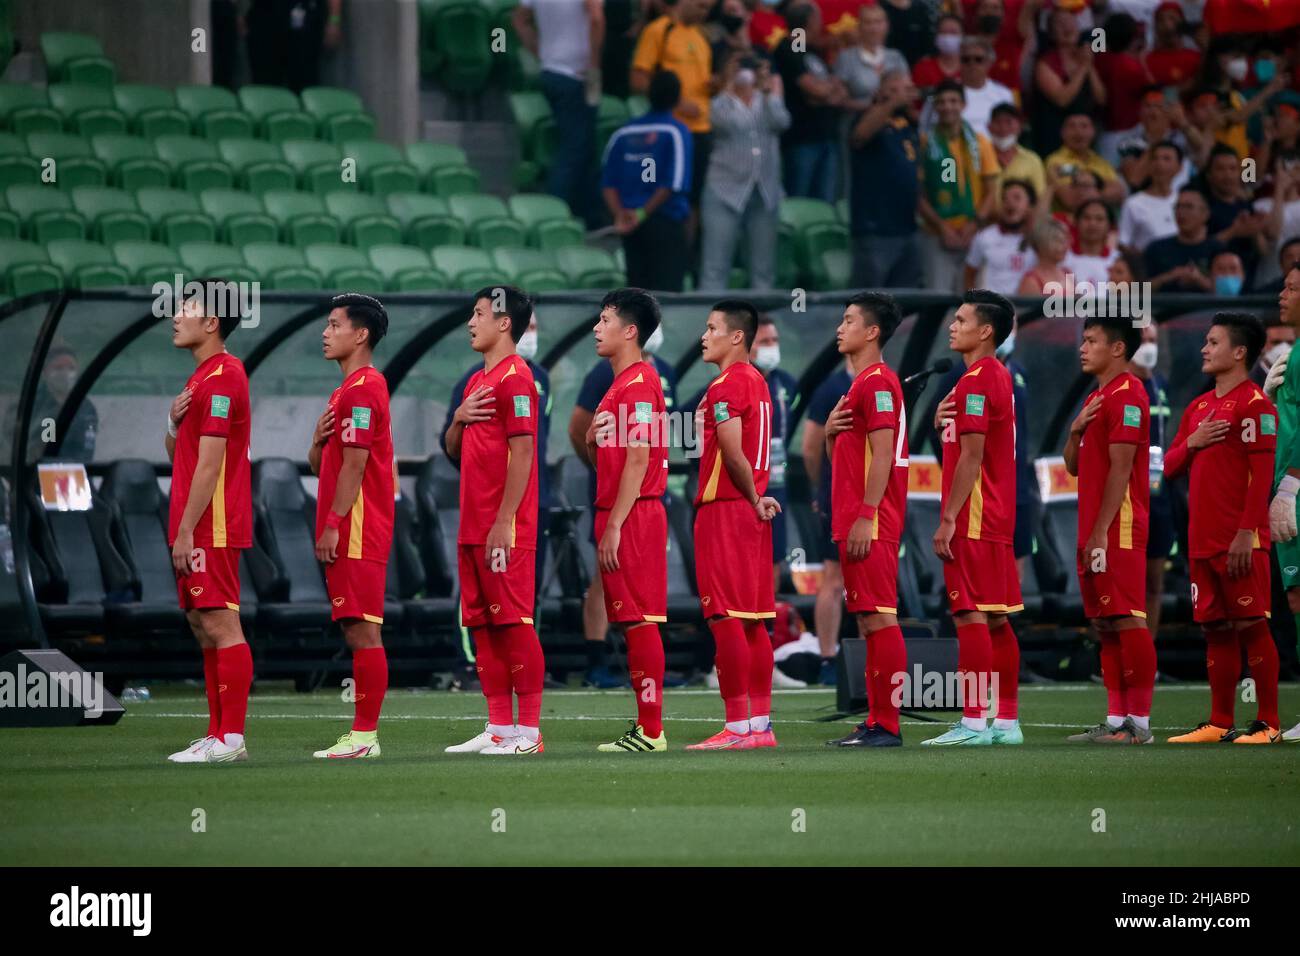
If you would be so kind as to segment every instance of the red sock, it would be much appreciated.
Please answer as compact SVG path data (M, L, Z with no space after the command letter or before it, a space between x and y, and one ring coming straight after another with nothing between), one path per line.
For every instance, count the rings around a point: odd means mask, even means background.
M1112 631L1099 631L1102 674L1107 693L1107 716L1122 716L1128 713L1124 680L1124 671L1120 639L1117 633Z
M903 675L906 670L906 648L901 629L896 625L891 625L868 634L866 640L866 673L870 720L896 735L900 734L899 709L894 703L895 675Z
M493 725L510 726L514 724L514 714L509 667L506 648L495 645L490 628L482 627L472 629L476 658L476 669L488 707L488 722Z
M376 730L388 682L388 666L385 649L381 646L353 650L353 667L355 704L354 719L352 730L365 732Z
M1018 718L1018 684L1020 661L1020 654L1017 637L1008 620L1004 619L1000 625L990 631L992 650L992 668L997 678L997 719L1014 720Z
M238 644L216 650L219 687L220 709L220 737L224 740L226 733L244 734L249 692L253 676L253 663L249 645L242 641Z
M1245 648L1250 674L1254 680L1258 706L1257 719L1276 729L1280 727L1278 699L1279 691L1278 685L1280 664L1277 649L1267 620L1260 619L1242 631L1238 632L1241 644Z
M1152 636L1146 627L1118 630L1123 673L1124 714L1144 717L1150 715L1157 664L1157 659Z
M709 620L709 626L714 638L716 652L715 659L721 695L724 703L725 718L727 722L748 721L749 713L748 685L750 668L744 624L738 618L722 617Z
M218 672L218 652L216 648L203 647L202 651L206 692L209 711L209 720L207 736L218 736L221 732L221 711Z
M773 650L770 636L763 621L746 621L744 626L749 660L748 707L750 716L770 716L771 710L773 659Z
M1207 645L1207 667L1212 699L1210 721L1214 726L1226 729L1233 726L1236 687L1240 676L1241 656L1237 634L1230 628L1206 629L1205 634Z
M532 624L519 623L491 629L499 647L503 642L507 650L511 687L517 700L519 726L539 727L545 668L544 657L536 630Z
M662 697L665 666L665 652L658 625L653 623L647 623L625 630L629 674L636 698L638 721L647 737L658 737L662 732Z
M958 671L961 676L964 700L963 717L983 718L986 702L981 699L987 695L992 664L992 639L986 623L969 623L955 627L959 642L958 661Z

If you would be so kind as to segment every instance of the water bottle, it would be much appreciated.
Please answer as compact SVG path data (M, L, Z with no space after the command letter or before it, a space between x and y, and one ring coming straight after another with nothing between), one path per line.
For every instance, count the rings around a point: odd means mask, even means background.
M141 703L148 702L151 697L150 690L146 687L126 687L121 696L122 703Z
M1149 449L1149 474L1150 490L1153 495L1159 494L1162 488L1163 480L1163 464L1164 456L1163 449L1157 445L1151 445Z

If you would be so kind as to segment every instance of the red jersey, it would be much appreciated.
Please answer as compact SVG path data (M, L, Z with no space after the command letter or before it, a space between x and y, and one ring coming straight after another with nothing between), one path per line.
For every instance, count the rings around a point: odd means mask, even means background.
M597 407L596 414L606 411L613 413L615 420L615 431L612 441L597 444L596 461L597 487L595 504L598 509L612 509L617 498L619 482L626 462L628 441L649 443L649 461L638 498L658 498L664 494L668 472L668 462L665 438L665 405L659 376L653 365L638 360L618 375Z
M856 44L859 12L862 7L868 5L868 0L814 0L815 5L820 9L824 31L833 36L846 39Z
M1140 379L1125 371L1101 389L1092 391L1084 400L1085 407L1099 395L1104 399L1100 411L1084 431L1078 450L1078 546L1082 548L1094 526L1101 507L1105 484L1110 470L1110 448L1112 444L1131 444L1135 446L1135 454L1124 500L1108 531L1108 547L1145 552L1148 535L1150 482L1149 465L1150 408L1146 390Z
M752 45L761 50L771 51L789 32L785 18L765 7L759 6L752 11L749 27L749 35Z
M1269 549L1268 493L1248 495L1252 482L1252 455L1267 454L1270 467L1276 447L1277 413L1275 406L1249 378L1220 398L1213 389L1192 400L1184 413L1166 465L1175 476L1179 472L1186 453L1186 439L1202 420L1211 417L1231 423L1225 440L1190 453L1189 524L1189 553L1194 558L1210 557L1227 551L1239 529L1254 529L1257 548ZM1248 497L1263 503L1247 515Z
M174 449L169 507L168 544L174 544L198 460L200 437L217 436L226 439L226 446L213 496L194 529L195 547L247 548L252 546L252 516L249 445L251 422L249 387L242 361L225 351L210 357L200 364L185 385L193 393L188 411L177 427Z
M742 452L751 469L757 495L765 494L769 482L772 421L772 403L767 383L761 372L746 361L732 365L709 385L701 402L703 410L703 452L700 461L699 487L695 501L696 505L721 500L742 498L725 466L717 440L717 428L720 423L735 419L740 419Z
M971 492L957 516L955 536L1009 544L1013 542L1016 511L1015 421L1012 378L1005 367L992 355L973 363L951 392L956 401L955 418L942 431L942 497L946 504L960 453L960 436L969 433L985 434L985 447L979 475Z
M1201 52L1195 49L1182 48L1172 50L1154 49L1145 54L1144 63L1154 83L1161 86L1180 86L1196 75L1200 67L1202 56Z
M857 376L846 395L844 408L853 414L851 429L835 435L832 465L832 538L836 541L845 541L863 503L867 476L873 456L868 433L889 428L895 432L892 466L888 483L876 513L872 538L896 544L901 540L908 483L908 446L902 388L896 374L882 362L866 368Z
M952 79L959 78L960 68L956 67L952 73L945 73L936 56L928 56L919 60L912 70L913 83L922 91L936 86L945 79Z
M504 493L510 455L509 438L530 434L536 447L539 406L535 382L526 360L516 354L508 356L490 370L479 370L467 382L462 401L483 386L492 388L494 417L464 427L461 445L460 518L458 543L462 545L483 545L498 513ZM512 546L533 551L537 546L539 501L537 455L535 450L527 486L514 517Z
M360 490L349 512L340 522L337 553L340 557L381 562L388 562L392 540L397 480L391 430L388 386L381 372L371 365L351 373L331 395L328 406L334 411L335 428L322 449L319 471L315 533L318 539L324 529L326 517L332 506L345 447L368 449Z

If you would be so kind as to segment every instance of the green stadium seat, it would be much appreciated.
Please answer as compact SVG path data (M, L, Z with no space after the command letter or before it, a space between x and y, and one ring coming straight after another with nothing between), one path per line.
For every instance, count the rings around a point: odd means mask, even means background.
M54 239L85 238L88 229L86 221L75 209L68 193L52 185L38 185L23 184L9 186L5 191L5 198L9 209L22 220L24 237L35 242L46 243Z
M405 243L425 249L438 245L463 245L466 237L464 226L450 212L445 198L417 193L394 193L385 197L388 210L403 226Z
M91 238L110 247L118 242L132 240L150 240L153 228L148 218L141 212L133 194L117 188L94 186L82 186L71 190L73 205L89 224Z
M523 247L502 246L494 248L491 252L493 262L509 282L532 293L565 289L569 287L568 279L558 268L552 255L547 251Z
M41 164L34 158L28 155L24 146L21 153L9 153L0 148L0 189L16 184L41 184ZM0 137L8 137L14 134L0 133Z
M261 199L257 196L243 191L226 189L210 189L200 194L199 201L202 210L217 224L220 241L239 247L254 242L274 243L278 241L280 229L276 221L267 214Z
M255 120L257 133L261 138L276 142L294 139L310 139L315 137L317 124L312 116L302 111L299 99L292 91L281 87L257 85L245 85L239 89L238 97L240 105Z
M87 137L105 133L123 133L127 131L128 119L116 106L111 92L108 88L72 83L58 83L49 85L47 93L52 107L62 115L65 130Z
M742 290L749 288L749 278L747 270L743 266L733 265L729 272L728 279L728 289Z
M0 239L17 239L21 237L21 222L17 214L8 208L3 196L4 190L0 190Z
M417 13L419 29L419 69L422 77L435 78L442 62L442 57L435 41L434 25L438 0L418 0Z
M323 275L327 286L345 290L375 293L385 291L383 276L371 264L366 254L360 250L349 246L334 244L315 244L304 248L304 254L308 265Z
M566 275L569 288L592 289L610 289L626 285L626 275L615 257L604 249L584 246L567 246L554 250L553 255L557 268Z
M852 273L852 255L847 249L825 249L820 254L820 266L818 274L823 283L822 288L829 290L842 290L850 288Z
M469 291L503 281L503 277L485 250L468 246L438 246L430 250L430 258L435 269L447 277L453 289Z
M383 276L388 291L421 291L446 289L448 285L447 278L432 268L428 254L420 249L403 245L389 244L372 246L368 251L370 262Z
M337 143L352 140L372 139L375 134L375 120L367 113L359 96L350 90L318 86L304 89L301 94L302 108L316 120L319 138Z
M129 285L130 279L127 270L115 261L109 248L100 243L79 239L56 239L47 244L47 252L51 262L61 270L69 286L80 289Z
M106 165L93 155L89 143L79 136L62 133L32 133L27 136L28 153L43 163L48 159L54 160L53 172L54 181L60 188L69 189L84 185L106 185L108 177Z
M60 132L63 128L62 116L50 106L46 90L29 84L0 83L0 127L21 135L39 132Z
M407 159L419 172L424 190L440 197L481 191L479 175L470 167L464 150L452 145L427 142L409 144L406 148Z
M607 143L617 129L627 124L631 118L626 101L613 96L603 95L597 109L595 148L597 157L602 154Z
M534 194L524 193L511 196L508 203L509 211L513 218L525 227L528 244L539 249L555 249L563 246L582 245L585 239L585 228L582 222L571 215L568 205L557 197L547 194Z
M488 10L479 0L421 0L431 4L431 38L441 62L437 72L440 85L453 94L475 94L483 89L491 73L495 57L491 47L491 22Z
M343 159L354 159L356 176L364 191L381 196L396 192L413 192L419 190L419 175L414 166L404 160L399 150L391 144L379 142L351 140L342 144Z
M835 210L838 221L845 225L849 225L849 200L846 198L840 198L835 203Z
M151 139L164 135L188 135L191 130L190 118L177 107L175 97L171 90L147 84L117 84L112 91L115 105L128 119L131 131L140 136Z
M448 206L451 212L464 226L471 244L484 248L491 248L498 245L515 246L524 245L526 232L522 224L512 218L504 202L496 196L484 194L467 194L448 197Z
M297 184L297 177L292 167L284 160L282 152L277 144L255 139L223 139L216 144L221 158L236 172L239 186L249 192L260 194L270 190L293 190Z
M336 219L327 213L322 197L309 193L286 191L271 191L262 195L266 212L279 224L281 241L303 248L315 244L335 244L341 240L341 229Z
M84 83L104 87L112 87L116 77L114 65L105 55L99 40L92 35L70 32L48 32L41 34L40 43L41 51L46 63L47 73L51 81Z
M302 290L317 291L324 287L325 281L321 274L308 266L301 250L295 247L276 243L254 242L243 246L243 255L246 263L255 267L260 273L262 283L270 289L283 290Z
M191 277L213 276L232 282L252 282L260 280L260 272L248 264L240 250L236 247L215 242L195 241L181 244L178 248L181 260Z
M117 262L126 269L133 284L150 286L160 282L172 284L178 274L183 276L186 270L176 251L165 245L148 241L123 241L112 244L113 255Z
M554 157L557 137L557 130L547 101L540 93L534 92L510 93L509 100L510 109L518 130L521 158L532 165L535 173L548 169Z
M212 218L205 213L194 195L186 191L169 188L159 188L149 187L136 191L136 200L141 210L152 223L154 240L174 247L188 242L215 241L217 228Z
M323 197L327 211L343 224L345 237L349 243L363 249L376 245L393 245L401 242L402 232L400 221L388 213L384 200L370 194L334 192Z
M26 140L20 135L5 131L0 131L0 155L27 155Z
M432 194L443 197L481 192L481 181L478 173L469 166L448 165L435 168L431 171L426 187Z
M0 290L16 298L34 293L62 287L63 277L61 270L51 263L44 247L37 243L14 239L0 240Z
M92 150L99 159L104 162L109 171L111 184L130 191L147 187L164 187L170 185L172 177L169 165L158 158L151 141L140 136L117 134L101 134L91 138Z
M342 153L338 146L332 143L310 140L289 140L280 144L285 161L293 168L297 175L299 189L320 194L337 191L356 192L359 187L355 182L344 182L342 175Z
M204 139L187 135L166 135L155 139L155 147L159 158L169 165L172 171L173 184L196 194L211 188L232 188L235 182L235 173L230 166L213 155L212 144Z
M801 277L816 287L827 279L822 272L821 252L831 248L848 249L848 228L838 220L833 204L810 198L789 198L782 201L779 212L780 227L790 231L794 244L794 250Z
M175 88L176 105L189 119L192 134L212 140L227 138L251 138L254 134L254 118L242 110L234 94L225 88L217 86L183 85Z

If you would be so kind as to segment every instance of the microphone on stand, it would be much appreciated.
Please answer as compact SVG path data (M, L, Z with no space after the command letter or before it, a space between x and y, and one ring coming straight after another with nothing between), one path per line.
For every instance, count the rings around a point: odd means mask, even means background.
M934 364L927 368L912 374L903 379L902 384L907 385L917 381L923 381L933 374L944 374L951 370L953 366L953 359L944 357L937 360Z

